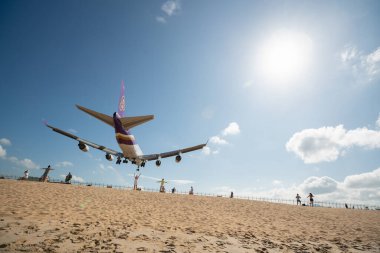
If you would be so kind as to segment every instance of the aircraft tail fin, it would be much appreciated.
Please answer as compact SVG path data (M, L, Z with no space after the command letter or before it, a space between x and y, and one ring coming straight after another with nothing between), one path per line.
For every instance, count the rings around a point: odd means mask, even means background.
M118 108L118 114L119 118L125 117L124 116L126 103L125 100L125 87L124 80L122 80L121 83L121 87L119 99Z

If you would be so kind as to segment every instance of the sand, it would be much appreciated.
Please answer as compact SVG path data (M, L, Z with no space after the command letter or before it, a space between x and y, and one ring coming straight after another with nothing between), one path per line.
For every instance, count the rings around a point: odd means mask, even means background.
M305 207L235 199L145 192L60 184L7 180L0 180L0 252L15 252L19 251L30 252L380 252L380 211L323 208L319 207Z

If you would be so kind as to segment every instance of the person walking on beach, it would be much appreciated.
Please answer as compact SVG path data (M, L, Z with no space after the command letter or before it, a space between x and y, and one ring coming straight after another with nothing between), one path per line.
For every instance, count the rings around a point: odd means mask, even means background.
M301 206L301 199L300 201L301 198L299 194L297 193L296 197L297 201L297 205L300 204Z
M138 180L141 174L142 173L136 174L134 172L134 188L132 189L137 190L138 186Z
M233 198L233 192L231 190L230 197L231 198Z
M306 197L310 199L310 206L312 206L313 207L314 198L313 200L314 196L312 193L308 193L310 194Z
M176 188L174 186L172 189L172 190L173 195L176 191Z

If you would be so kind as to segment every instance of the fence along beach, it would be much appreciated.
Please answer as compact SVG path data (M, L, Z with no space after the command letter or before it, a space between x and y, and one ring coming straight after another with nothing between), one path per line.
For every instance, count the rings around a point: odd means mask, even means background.
M137 252L250 252L335 252L339 251L360 252L380 252L380 211L366 210L334 208L315 208L248 200L177 194L165 194L153 192L144 192L102 187L90 187L83 185L72 185L10 180L0 180L0 252L28 251L33 252L41 251L60 252Z

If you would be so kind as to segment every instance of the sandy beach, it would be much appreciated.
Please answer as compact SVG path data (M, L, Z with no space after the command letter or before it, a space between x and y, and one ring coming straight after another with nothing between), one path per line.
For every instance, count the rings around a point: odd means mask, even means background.
M380 211L304 207L235 199L143 192L82 186L9 180L0 180L0 252L188 252L380 252Z

